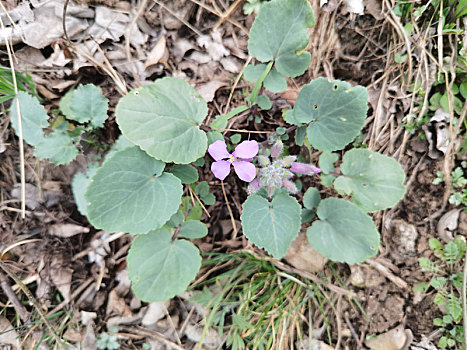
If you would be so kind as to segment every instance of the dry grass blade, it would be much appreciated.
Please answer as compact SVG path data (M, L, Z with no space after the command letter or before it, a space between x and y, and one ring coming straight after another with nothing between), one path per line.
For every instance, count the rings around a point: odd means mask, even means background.
M16 103L17 110L18 116L18 129L20 162L21 202L21 216L24 220L26 213L26 196L25 173L24 144L23 135L23 131L21 113L20 104L18 99L15 99ZM12 50L8 41L6 35L4 37L5 45L7 49L8 57L12 74L12 79L14 87L15 94L18 95L18 89L15 70L14 65L12 54ZM2 19L0 16L0 24L3 31L5 31L5 27ZM0 2L0 6L2 7L2 12L7 13L3 3Z

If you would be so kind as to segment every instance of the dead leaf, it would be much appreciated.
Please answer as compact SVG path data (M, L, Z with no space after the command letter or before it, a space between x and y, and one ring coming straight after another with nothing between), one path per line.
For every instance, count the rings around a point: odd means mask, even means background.
M344 0L344 2L346 5L346 9L351 13L360 14L358 15L363 15L364 9L364 7L363 0Z
M459 216L462 209L452 209L443 215L440 219L437 225L437 232L439 237L446 243L448 243L454 239L453 233L458 227Z
M166 316L166 311L170 304L170 300L168 301L158 302L154 302L150 303L144 316L142 321L142 325L145 326L150 326L156 324L158 321Z
M220 60L220 62L224 69L232 73L238 73L242 69L242 65L236 58L232 57L225 57Z
M376 20L380 20L384 18L384 16L382 12L382 1L380 0L367 0L366 3L366 11L372 15Z
M0 344L5 345L10 345L14 347L14 349L20 349L19 335L17 332L8 320L8 319L1 315L0 316Z
M34 210L41 204L43 203L43 199L40 190L34 185L26 182L25 187L26 207L29 209ZM13 188L11 192L11 196L16 199L21 199L21 184L18 183L13 186Z
M115 289L111 290L108 296L106 312L107 317L108 316L112 315L125 316L129 316L133 315L133 314L130 308L126 303L124 299L118 295L117 290L114 288Z
M207 102L212 102L215 96L216 91L221 87L227 85L227 83L220 81L213 80L215 81L210 81L206 83L197 85L196 89L203 99Z
M166 52L167 48L166 47L166 39L164 35L162 35L156 43L155 45L148 55L144 65L144 69L145 69L150 66L159 63L159 62Z
M72 275L73 271L71 268L64 266L64 263L62 259L57 257L54 257L50 266L50 278L52 282L55 286L60 292L64 298L66 302L70 301L71 297L71 287Z
M221 58L230 54L230 51L223 45L222 40L221 34L219 30L214 30L211 32L211 36L205 35L200 36L197 38L197 42L200 47L204 47L212 60L216 61L220 61Z
M196 325L192 324L188 324L184 332L187 338L194 342L200 342L203 334L204 326ZM203 339L203 345L206 345L208 347L218 347L222 343L222 339L217 331L213 328L209 328Z
M314 273L322 270L328 260L315 250L314 250L307 240L305 231L301 231L299 235L292 243L286 254L285 259L288 263L296 268L307 272Z
M89 228L74 224L69 224L66 223L62 224L55 224L50 226L48 232L51 235L63 238L68 238L76 235L82 233L87 233L91 230Z
M65 333L63 334L63 338L70 342L75 343L81 342L83 340L84 336L84 334L82 334L72 326L67 326L66 329Z
M379 335L375 338L366 340L364 344L373 350L407 350L412 342L413 338L412 332L408 329L403 329L405 328L401 325L385 333Z
M180 39L176 40L173 46L172 51L176 61L179 62L183 59L186 53L190 50L196 49L195 48L195 46L189 41L185 39Z

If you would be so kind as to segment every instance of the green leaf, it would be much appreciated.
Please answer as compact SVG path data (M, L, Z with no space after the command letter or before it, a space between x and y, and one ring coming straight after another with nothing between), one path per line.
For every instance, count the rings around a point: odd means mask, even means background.
M342 176L338 177L334 182L334 186L339 193L344 193L352 196L354 202L366 212L372 212L391 207L401 200L405 194L406 190L403 184L405 179L405 174L400 165L395 159L381 154L364 149L352 149L344 155L341 167Z
M195 193L199 196L202 202L206 205L211 205L215 204L216 200L215 196L211 193L209 191L209 186L207 182L205 181L201 181L200 183L196 185L195 189Z
M315 23L313 12L310 3L306 0L275 0L263 4L260 11L251 28L248 44L249 53L258 60L262 62L267 62L275 60L275 67L280 74L291 77L295 77L304 73L308 67L311 56L309 52L303 51L309 42L309 36L307 32L307 27L312 27Z
M306 130L306 126L301 126L297 127L295 135L295 143L299 146L303 146L304 142L305 142Z
M70 99L74 92L74 90L70 90L61 98L59 104L59 108L62 114L69 119L73 119L72 116L72 112L70 108Z
M71 186L75 202L80 213L85 216L87 215L87 209L88 203L85 197L86 190L91 182L92 177L96 174L98 167L98 163L91 163L88 167L86 174L80 173L76 173L71 183Z
M461 83L460 88L460 92L461 96L465 99L467 99L467 81L465 81Z
M313 210L303 208L301 211L301 223L304 224L310 222L311 222L316 215L315 211Z
M300 227L301 208L296 199L284 193L280 193L274 196L272 202L256 194L249 196L242 206L243 210L241 217L244 235L254 244L259 247L263 248L277 259L284 257L293 240L297 237Z
M380 241L380 236L372 219L361 211L359 207L352 203L342 199L334 198L328 198L321 201L318 207L317 214L320 220L313 222L312 226L307 230L307 236L310 243L313 247L324 256L332 260L352 264L361 262L377 254Z
M265 79L263 83L264 87L270 91L274 93L278 93L286 90L287 88L287 82L286 78L282 74L278 72L276 68L273 68L269 73Z
M179 179L172 174L162 173L166 164L149 156L137 147L131 147L115 153L113 157L106 161L97 172L87 190L86 198L89 203L87 211L89 220L96 228L103 229L109 232L123 231L135 234L143 234L160 227L177 211L181 202L182 186Z
M322 185L328 188L332 186L333 182L336 177L337 176L322 173L320 177Z
M170 232L164 229L160 229L151 232L145 235L138 236L133 242L127 258L129 273L129 278L132 283L132 288L136 296L141 300L147 302L165 301L185 291L189 284L195 277L201 266L201 258L198 250L192 243L185 240L180 240L172 241Z
M73 142L72 138L64 131L60 131L56 130L49 135L45 137L42 141L35 146L34 155L41 159L47 159L51 162L58 165L63 164L67 164L75 159L79 152Z
M132 142L138 145L151 156L163 161L185 164L193 162L205 154L207 147L207 138L205 132L198 129L207 114L207 104L195 90L187 82L174 78L164 78L155 81L152 85L142 87L132 91L120 100L116 109L117 122L123 134Z
M263 82L264 87L274 93L278 93L284 91L287 87L287 82L284 76L277 71L277 69L273 68L266 77ZM261 75L265 70L267 66L266 64L260 64L256 65L250 64L244 69L244 76L247 81L251 82L255 82L259 79Z
M181 225L184 221L185 217L184 218L184 213L180 210L179 209L176 213L171 216L171 218L164 224L169 228L176 228Z
M255 103L263 110L268 110L272 107L272 103L268 96L264 95L260 95L256 97Z
M322 171L323 173L328 174L335 171L335 168L334 163L339 159L339 155L338 154L325 151L321 155L319 159L319 167Z
M349 83L337 80L330 83L326 78L321 77L314 80L303 87L298 96L293 111L293 120L297 123L310 123L307 129L307 137L313 147L319 150L328 151L333 151L342 149L355 138L363 127L368 107L367 103L368 95L367 90L361 86L356 86L352 88Z
M305 208L309 209L313 209L317 208L321 200L321 197L319 192L316 188L312 187L308 188L304 195L303 200L303 204Z
M20 91L12 102L11 107L11 123L17 135L19 136L17 105L17 100L19 101L21 116L23 136L24 141L30 145L35 146L42 142L45 137L42 129L48 127L48 115L37 99L26 92Z
M177 164L173 166L172 166L170 170L168 172L173 174L174 175L179 178L182 184L191 184L197 181L198 181L198 171L193 166L186 164Z
M69 99L69 110L71 113L66 115L67 118L82 123L90 122L92 126L97 128L102 127L106 119L107 119L108 99L103 96L100 88L92 84L85 85L79 85L77 89L73 91Z
M201 238L206 236L208 234L208 230L205 224L199 221L191 220L190 220L183 223L179 232L179 236L191 239Z

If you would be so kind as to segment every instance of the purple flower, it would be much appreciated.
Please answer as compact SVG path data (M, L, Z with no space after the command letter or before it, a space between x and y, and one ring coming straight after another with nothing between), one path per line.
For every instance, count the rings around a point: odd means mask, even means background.
M315 174L320 173L321 173L322 170L320 168L313 166L312 165L298 162L293 162L291 165L290 170L295 173L309 175L315 173Z
M259 148L257 141L243 141L237 146L232 154L228 153L225 141L217 140L209 146L208 151L215 161L211 166L211 170L216 178L223 180L227 177L230 172L230 165L232 164L236 173L240 179L246 182L251 182L256 176L256 168L251 162L253 157L257 155Z

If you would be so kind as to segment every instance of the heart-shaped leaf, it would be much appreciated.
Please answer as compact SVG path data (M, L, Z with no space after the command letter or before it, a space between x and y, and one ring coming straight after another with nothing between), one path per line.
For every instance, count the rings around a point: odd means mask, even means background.
M341 193L351 195L354 202L366 212L372 212L394 206L397 202L403 198L406 190L403 184L405 179L405 174L399 163L394 159L384 155L364 149L354 149L349 151L344 155L341 167L342 176L338 177L334 182L334 187Z
M307 236L310 243L316 250L324 256L332 260L352 264L364 261L366 259L377 254L380 241L380 236L372 219L361 211L359 207L352 203L342 199L334 198L328 198L321 201L318 207L317 214L320 220L315 221L307 231Z
M65 131L56 130L46 137L39 143L35 147L34 155L41 159L49 159L53 163L58 165L63 164L67 164L74 160L78 154L78 150L74 144L71 137L67 135Z
M132 283L132 288L136 296L143 301L148 302L165 301L185 291L191 281L196 277L201 265L201 258L198 250L192 243L185 240L180 240L172 241L170 232L165 229L158 229L147 234L138 236L133 242L127 258L129 277Z
M30 145L35 146L44 140L44 133L42 129L48 127L48 116L44 109L36 98L23 91L19 91L16 98L12 101L11 108L11 123L17 135L19 135L18 119L17 102L15 101L19 100L21 115L23 140Z
M244 234L252 243L265 250L277 259L284 257L293 240L296 238L299 232L301 219L301 207L295 198L294 198L282 192L274 196L272 203L262 196L255 194L249 196L242 206L242 210L241 220Z
M162 173L165 166L164 163L149 156L137 147L130 147L116 153L102 165L93 178L86 193L86 199L89 204L87 210L89 221L97 228L103 229L109 232L123 231L135 234L143 234L160 227L177 211L181 202L182 186L179 179L172 174Z
M307 32L307 28L312 27L315 23L313 11L308 0L273 0L263 4L260 11L251 28L249 36L248 47L249 53L259 61L264 62L275 61L275 67L279 73L286 76L293 77L303 74L308 67L311 56L309 52L303 51L309 42L309 36Z
M74 120L83 123L90 122L93 127L102 127L107 117L108 99L103 96L100 88L92 84L87 84L85 85L79 85L77 89L71 92L68 98L67 96L68 108L66 105L61 106L62 112L66 112L66 118Z
M367 91L364 87L356 86L352 88L349 83L337 80L330 83L326 78L321 77L314 80L303 87L298 96L293 111L293 117L289 118L290 122L298 124L305 123L309 123L307 130L307 137L313 147L319 150L328 151L340 150L352 141L359 133L363 127L368 107L367 103L368 95Z
M134 90L120 100L116 109L117 122L122 132L130 141L139 146L150 155L165 162L171 162L185 164L195 161L206 153L207 145L207 136L199 127L207 114L207 105L194 88L184 81L174 78L164 78L156 81L151 85Z
M179 236L191 239L201 238L206 236L208 234L208 230L206 224L196 220L189 220L183 223L182 222L181 228L179 232Z

